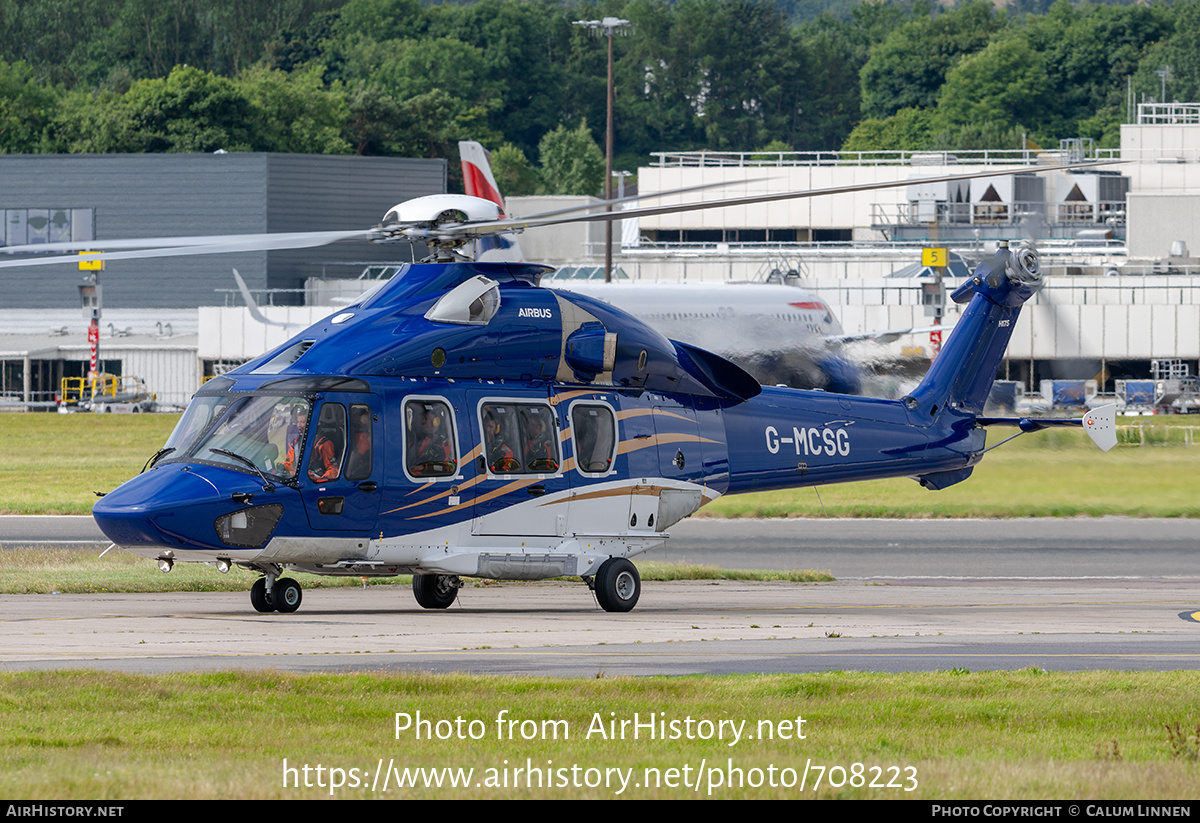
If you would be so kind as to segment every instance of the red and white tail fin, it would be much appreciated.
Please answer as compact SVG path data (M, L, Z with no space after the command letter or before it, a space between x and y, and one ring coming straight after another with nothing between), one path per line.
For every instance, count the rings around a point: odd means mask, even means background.
M501 217L505 216L505 205L490 167L489 154L479 143L472 141L460 141L459 146L464 182L465 194L491 201L501 208ZM525 262L515 234L506 234L479 238L472 241L473 259L482 262Z
M464 182L465 194L489 200L500 207L502 218L504 215L504 202L490 168L489 153L476 141L460 141L459 146Z

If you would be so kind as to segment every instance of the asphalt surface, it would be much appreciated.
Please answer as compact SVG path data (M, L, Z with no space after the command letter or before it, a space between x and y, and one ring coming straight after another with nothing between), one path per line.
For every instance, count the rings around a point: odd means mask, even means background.
M1161 670L1200 668L1200 573L1194 524L1189 521L1104 519L952 521L823 520L689 521L675 528L669 547L655 558L737 567L830 569L839 581L827 584L715 582L644 583L640 605L630 614L605 614L582 583L469 585L447 612L424 612L402 586L307 591L298 613L261 615L251 610L247 594L18 595L0 597L0 669L98 668L153 672L270 667L296 671L429 670L577 676L749 672L798 672L840 669L891 671L1019 668ZM107 546L88 518L5 518L0 518L0 549L30 544Z
M1114 577L1200 576L1200 522L1183 519L1102 518L1036 518L993 520L948 519L932 520L814 519L727 520L693 517L674 526L667 546L648 555L649 559L700 563L724 568L828 570L839 579L876 576L1039 577L1109 576ZM108 542L89 516L0 516L0 549L29 545L80 547L107 546Z

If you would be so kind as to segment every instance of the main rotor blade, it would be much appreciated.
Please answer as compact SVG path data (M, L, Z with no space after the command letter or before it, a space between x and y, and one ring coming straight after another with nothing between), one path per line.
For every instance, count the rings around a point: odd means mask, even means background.
M575 212L600 209L633 201L665 197L709 189L726 187L732 185L741 185L766 181L770 179L765 177L745 180L725 181L651 193L633 195L584 205L576 206L528 215L522 218L511 218L509 219L531 220L542 219Z
M492 234L500 231L569 223L609 221L711 209L808 198L838 194L896 188L910 185L961 181L1026 173L1035 173L1121 164L1128 161L1111 161L1068 164L934 177L927 177L880 183L872 183L751 196L670 206L662 206L559 218L531 218L451 224L440 226L441 232L453 232L468 236L479 234Z
M52 244L80 249L94 249L98 246L136 249L129 251L106 252L84 256L68 254L0 261L0 268L37 266L100 260L125 260L194 255L294 249L316 247L347 239L368 239L376 234L374 229L361 230L213 236L192 238L164 238L141 240L94 241L90 243ZM51 244L9 248L8 251L46 251Z

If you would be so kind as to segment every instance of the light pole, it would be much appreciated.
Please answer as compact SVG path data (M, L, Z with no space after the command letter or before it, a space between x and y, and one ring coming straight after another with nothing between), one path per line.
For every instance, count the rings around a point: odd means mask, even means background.
M613 17L607 17L600 20L578 20L571 23L587 29L592 35L606 36L608 40L607 85L606 169L605 176L605 201L612 201L613 151L613 115L614 93L613 65L614 59L614 35L628 33L633 29L630 21ZM611 282L612 268L612 221L606 222L605 261L605 282ZM611 211L611 205L606 205L606 211Z

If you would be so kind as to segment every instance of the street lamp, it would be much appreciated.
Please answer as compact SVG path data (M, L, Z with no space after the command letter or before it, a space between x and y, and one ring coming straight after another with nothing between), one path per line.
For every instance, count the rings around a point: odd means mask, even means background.
M630 21L613 17L607 17L600 20L574 20L572 24L585 28L594 36L604 36L608 38L607 95L606 162L605 185L605 201L612 201L613 153L613 117L614 87L613 70L614 52L613 39L616 34L628 34L634 29ZM612 220L606 222L605 263L605 282L611 282L612 270ZM611 205L606 205L606 211L611 211Z

